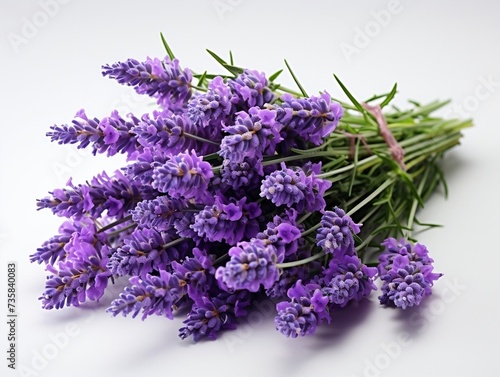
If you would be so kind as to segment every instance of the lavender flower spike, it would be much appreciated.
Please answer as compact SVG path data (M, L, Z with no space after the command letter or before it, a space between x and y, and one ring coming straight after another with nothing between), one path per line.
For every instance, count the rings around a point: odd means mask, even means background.
M339 257L345 254L350 255L354 255L355 254L353 234L359 233L361 224L354 223L350 216L346 215L342 209L335 207L333 211L325 211L320 222L321 225L317 232L316 237L317 245L327 252Z
M310 212L323 210L326 203L323 196L326 190L331 186L331 182L316 177L316 174L320 172L321 165L307 163L303 168L299 167L288 168L285 163L281 163L281 170L275 170L262 181L260 196L268 199L277 206L284 205L288 207L294 207L300 213L305 209Z
M196 126L203 128L211 128L214 134L221 130L223 124L228 124L234 112L234 107L233 103L235 95L231 93L230 87L224 83L222 77L217 76L209 83L207 92L202 94L198 94L192 97L188 103L187 115Z
M131 313L134 319L142 309L143 315L142 320L153 314L161 315L173 320L173 306L186 294L185 285L186 283L162 269L159 276L148 275L143 279L137 276L130 278L131 286L125 287L124 292L120 294L119 298L113 301L107 311L111 313L115 316L119 314L126 316Z
M431 291L434 281L438 280L442 275L441 273L434 273L432 264L434 260L428 256L428 250L424 245L420 244L413 245L402 238L398 241L393 238L388 238L382 244L386 249L384 253L380 255L378 269L380 278L383 282L382 289L382 294L379 298L381 304L397 307L403 309L419 305L425 297L431 295Z
M206 337L211 340L215 340L217 337L217 332L223 329L234 329L235 325L231 322L234 316L230 311L230 306L223 300L216 297L212 298L204 296L193 304L191 311L184 322L185 326L179 329L179 336L183 339L191 335L192 335L195 342L199 341L201 338Z
M331 96L325 90L319 97L315 96L308 98L296 98L287 93L281 96L282 103L278 106L276 105L268 107L277 111L277 121L284 125L284 131L289 137L291 135L304 140L309 141L315 145L319 145L323 142L323 138L327 136L334 131L337 126L339 121L343 114L343 109L340 104L331 100Z
M205 208L195 215L195 222L191 227L199 236L211 241L224 241L230 245L235 245L243 239L248 239L253 237L258 233L259 227L257 219L262 212L258 204L253 202L247 203L247 197L237 200L233 199L229 200L221 195L216 195L213 205L206 206Z
M103 76L107 76L118 81L121 84L133 86L138 94L146 94L153 97L158 98L158 102L166 108L180 108L191 97L191 86L192 74L189 69L181 70L178 59L170 60L167 56L163 60L147 58L145 62L140 62L134 59L128 59L127 61L103 66Z
M178 198L193 199L198 202L206 202L209 195L207 191L209 180L214 176L211 165L207 162L203 161L203 157L198 157L195 151L193 151L170 156L168 160L165 164L155 163L152 178L152 187L163 193L167 193L174 198Z
M278 313L275 319L276 329L281 332L284 336L295 338L299 336L311 335L315 333L318 324L324 319L330 322L330 317L327 310L328 299L322 292L319 285L313 283L304 285L302 284L302 280L298 280L288 291L287 294L291 301L284 301L277 304L276 306Z
M264 74L254 70L245 69L243 73L239 74L235 79L229 79L227 83L236 97L233 101L237 107L238 110L247 110L252 107L263 107L263 104L275 102L276 97L268 86L268 81Z
M242 289L246 289L252 292L257 292L261 285L266 289L271 287L279 277L279 272L276 264L283 261L284 255L277 255L275 246L268 244L267 246L262 240L254 239L250 241L240 242L237 246L233 247L229 250L229 255L232 259L223 267L219 267L216 271L216 277L220 284L229 288L238 290Z
M81 234L76 231L72 236L70 247L71 260L69 258L59 262L56 267L49 264L45 268L53 274L47 278L44 294L39 298L42 302L44 309L59 309L65 306L73 306L77 307L88 299L92 301L98 301L103 295L108 283L111 273L106 266L108 260L107 247L102 245L94 236L95 229L91 230L90 226L87 228L82 228Z
M224 126L224 131L229 134L222 139L219 155L224 158L229 160L233 163L238 163L243 161L247 157L254 157L261 158L265 154L273 154L276 148L277 143L281 141L280 131L282 126L275 121L276 112L254 107L245 112L238 112L234 125Z
M351 300L360 301L365 297L369 296L372 290L377 289L373 281L378 269L374 267L368 267L362 263L358 256L354 255L344 255L339 259L332 259L329 264L328 268L324 270L319 281L323 287L321 292L329 298L330 303L344 308Z
M118 153L126 153L130 159L142 150L142 146L137 143L136 136L131 130L139 123L139 119L129 113L128 119L122 118L115 109L109 117L105 117L100 120L96 118L89 119L83 109L77 112L74 119L70 125L63 125L59 126L55 125L50 127L52 131L46 133L51 139L52 142L56 141L60 144L74 144L78 143L78 148L84 148L92 144L93 154L106 152L108 156L112 156Z

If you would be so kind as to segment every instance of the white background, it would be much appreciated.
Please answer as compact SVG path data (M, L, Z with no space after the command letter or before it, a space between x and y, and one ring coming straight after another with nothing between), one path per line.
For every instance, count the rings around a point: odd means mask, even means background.
M1 251L0 314L6 318L6 261L18 263L18 333L17 364L25 373L13 372L6 367L7 325L0 326L0 375L77 376L200 375L211 371L222 376L401 376L499 376L498 349L500 308L498 293L499 174L498 170L499 144L500 54L498 49L500 4L494 1L297 1L230 0L206 1L61 1L44 10L44 1L0 0L1 97L0 174L0 245ZM29 255L56 231L61 220L47 211L36 212L35 201L73 176L76 183L82 182L105 169L110 171L123 165L121 157L109 159L77 153L75 147L53 145L45 135L50 125L70 122L77 110L84 107L90 116L107 116L113 108L141 114L147 104L130 89L101 76L101 65L131 58L142 60L147 56L161 57L165 54L158 34L163 31L182 64L199 72L205 70L223 72L205 51L206 47L226 56L231 49L239 65L271 73L281 68L286 57L310 94L326 88L334 96L343 97L331 74L336 73L359 99L389 90L396 81L400 90L395 102L403 106L407 98L423 102L451 98L458 107L449 109L445 115L474 118L475 128L466 130L462 145L447 155L443 165L451 188L448 200L440 193L433 196L419 217L445 226L418 235L434 256L436 270L446 274L435 286L433 295L421 309L404 314L378 306L375 293L359 307L341 312L330 327L322 327L316 336L297 339L286 339L274 329L273 314L265 308L237 331L225 333L219 341L194 344L191 339L182 341L176 335L183 319L171 321L156 317L145 320L110 316L105 310L116 291L108 295L98 304L58 311L43 311L37 299L43 290L45 275L42 266L29 264ZM292 85L289 75L283 74L281 82Z

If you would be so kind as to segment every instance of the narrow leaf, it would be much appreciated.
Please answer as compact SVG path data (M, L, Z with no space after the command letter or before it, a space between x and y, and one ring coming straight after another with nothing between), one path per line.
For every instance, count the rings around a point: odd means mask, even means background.
M363 107L354 97L340 80L334 73L334 77L346 95L351 101L352 103L361 113L366 114L366 110Z
M241 67L236 66L227 64L224 65L224 69L225 68L235 76L236 76L244 72L244 69Z
M207 71L205 69L205 72L200 76L197 86L203 86L203 82L205 81L207 75Z
M269 77L269 81L272 82L283 72L283 69L280 69L280 70L276 72Z
M443 225L441 224L427 223L423 223L417 220L419 219L415 218L415 223L419 225L419 226L431 228L439 227L443 227Z
M293 72L291 68L286 59L284 61L288 69L299 89L304 97L308 97L308 95L307 93L302 86Z
M394 97L397 92L397 83L395 83L391 91L385 99L380 105L381 108L385 107L386 105L390 103L390 102Z
M356 176L357 164L358 164L359 148L361 139L357 138L355 145L355 147L353 159L353 163L354 167L352 171L352 174L351 179L349 185L348 193L349 197L351 196L355 181Z
M424 202L417 190L410 177L407 173L401 170L400 170L398 175L400 176L402 180L406 183L413 195L413 196L418 202L421 207L424 207Z
M175 56L173 52L167 42L163 34L164 33L160 33L161 39L168 55L171 61L175 59Z
M218 62L222 65L227 65L228 63L215 53L212 51L208 49L205 50Z

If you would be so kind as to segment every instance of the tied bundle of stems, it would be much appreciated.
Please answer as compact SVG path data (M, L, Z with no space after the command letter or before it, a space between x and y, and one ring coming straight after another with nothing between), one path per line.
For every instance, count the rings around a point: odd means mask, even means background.
M139 117L129 114L125 119L115 111L104 119L90 118L81 109L71 125L54 126L47 135L60 144L78 144L79 148L92 146L94 153L126 154L130 163L110 176L104 172L85 184L75 185L69 180L67 188L53 190L48 197L39 200L37 205L67 219L56 234L31 255L31 262L44 263L49 274L42 299L44 309L78 306L87 300L100 300L110 282L127 275L130 283L108 309L113 315L161 315L171 319L181 307L189 311L179 336L214 339L221 330L234 329L239 318L247 315L252 303L263 298L277 301L276 328L286 336L295 337L314 333L319 323L334 320L335 311L368 297L381 280L380 304L404 309L420 304L442 274L433 272L433 261L424 245L417 243L412 235L415 225L436 226L418 222L417 212L440 184L448 191L439 162L446 152L461 142L462 130L473 125L470 120L442 119L434 114L449 101L437 101L424 105L411 101L409 109L402 110L391 104L398 90L395 84L390 92L358 102L337 76L333 75L349 102L339 101L325 91L310 97L285 60L285 64L299 90L288 89L276 82L283 69L266 78L264 73L235 66L231 53L229 62L207 50L230 74L198 74L182 68L162 35L168 57L140 62L133 59L103 67L103 75L135 88L138 94L151 96L158 104L157 110Z

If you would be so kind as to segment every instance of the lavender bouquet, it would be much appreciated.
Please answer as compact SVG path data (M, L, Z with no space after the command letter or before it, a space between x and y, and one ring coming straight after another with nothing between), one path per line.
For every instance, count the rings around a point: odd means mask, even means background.
M79 185L69 180L65 188L52 190L47 197L37 200L38 209L46 208L65 219L58 232L32 254L30 260L44 265L49 274L41 298L43 309L79 306L88 300L99 301L108 287L119 279L128 279L128 284L107 310L114 316L160 315L171 319L180 314L186 315L179 333L180 338L215 339L222 330L235 329L240 318L248 315L254 303L267 298L276 302L275 328L288 338L313 334L322 322L335 322L335 312L364 299L378 289L380 304L403 309L419 305L442 274L435 272L427 248L412 237L412 232L418 222L415 214L440 184L447 188L438 163L446 151L460 143L462 129L472 126L471 120L443 119L433 114L448 102L437 101L424 105L411 101L407 110L389 106L397 91L396 84L390 92L359 102L335 75L337 83L350 102L335 100L328 91L309 96L285 60L285 65L299 90L290 89L276 82L283 69L271 75L234 65L231 53L228 61L208 50L228 74L195 73L181 66L162 35L168 56L140 61L131 59L102 67L103 75L133 88L140 95L150 96L156 104L155 111L142 115L112 113L108 118L96 119L79 110L71 124L54 125L46 135L59 144L77 144L77 148L92 148L93 154L126 154L128 165L110 174L104 172Z

